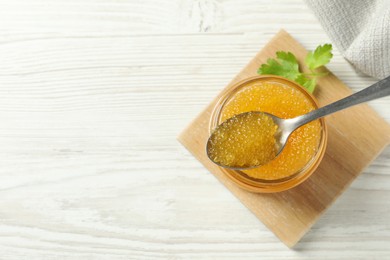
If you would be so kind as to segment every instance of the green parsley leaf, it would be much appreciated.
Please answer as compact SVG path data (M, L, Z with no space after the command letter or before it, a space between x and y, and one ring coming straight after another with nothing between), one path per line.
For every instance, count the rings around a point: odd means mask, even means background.
M333 56L332 52L332 45L330 44L325 44L317 47L314 52L312 51L309 52L306 57L305 60L306 65L308 66L310 70L313 70L327 64Z
M314 90L316 85L316 78L311 79L302 74L298 76L295 81L299 84L306 88L308 92L313 93Z
M289 79L294 80L300 75L298 62L297 61L296 57L290 52L289 52L280 51L276 52L277 59L271 59L273 58L268 59L266 64L262 64L260 68L258 70L258 74L262 75L267 74L277 75L285 77Z
M313 92L316 86L317 78L323 76L327 75L327 72L323 73L318 73L314 70L328 63L333 56L332 51L332 44L325 44L317 47L314 52L310 51L307 55L305 59L305 65L310 69L311 73L304 73L300 72L298 62L295 56L291 52L287 52L281 51L276 52L276 59L270 58L268 59L266 64L262 64L258 70L258 74L263 75L268 74L281 76L287 78L296 82L306 88L309 92Z

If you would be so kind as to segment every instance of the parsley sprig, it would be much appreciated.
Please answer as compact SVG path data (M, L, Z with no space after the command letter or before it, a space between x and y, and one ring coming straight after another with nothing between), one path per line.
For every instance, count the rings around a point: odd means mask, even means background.
M324 76L328 73L318 73L316 69L327 64L333 56L332 51L332 44L325 44L317 47L314 51L310 51L307 55L305 59L305 64L311 72L309 73L302 73L299 69L299 65L297 60L295 56L291 52L287 52L281 51L276 52L276 59L270 58L268 59L266 64L262 64L258 70L258 74L262 75L269 74L281 76L292 80L296 82L306 88L311 94L314 90L317 82L317 77Z

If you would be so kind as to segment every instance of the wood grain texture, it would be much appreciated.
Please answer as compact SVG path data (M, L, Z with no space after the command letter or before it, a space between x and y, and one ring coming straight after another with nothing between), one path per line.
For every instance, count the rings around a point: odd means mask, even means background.
M289 250L176 141L177 134L189 123L280 28L285 28L309 50L329 40L316 19L302 1L277 0L207 1L174 0L163 2L155 0L135 1L99 0L0 0L0 259L195 259L358 259L385 259L390 257L390 170L390 148L384 152L317 223L293 250ZM356 72L336 51L329 69L356 92L375 81ZM390 123L389 98L371 102L372 106Z
M181 143L235 195L245 205L277 236L289 247L294 246L317 220L345 190L349 185L384 149L390 143L390 125L366 104L351 108L327 117L328 139L326 153L315 173L307 180L295 188L282 192L270 194L255 194L235 186L234 182L227 176L223 169L210 161L207 156L205 146L209 137L209 126L211 116L216 104L224 94L232 90L238 82L256 75L257 69L279 50L293 52L301 64L305 58L308 52L285 31L281 30L278 34L271 39L266 45L232 81L183 132L178 138ZM330 74L318 80L317 87L314 93L318 99L320 107L343 98L351 93L351 90L329 71L322 69Z

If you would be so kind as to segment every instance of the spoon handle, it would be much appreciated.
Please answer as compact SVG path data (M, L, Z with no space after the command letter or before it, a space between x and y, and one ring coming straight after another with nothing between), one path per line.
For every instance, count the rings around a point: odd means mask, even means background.
M388 77L356 93L323 107L312 111L304 115L297 117L295 123L297 127L301 126L309 122L314 120L336 112L349 107L383 97L390 95L390 75Z

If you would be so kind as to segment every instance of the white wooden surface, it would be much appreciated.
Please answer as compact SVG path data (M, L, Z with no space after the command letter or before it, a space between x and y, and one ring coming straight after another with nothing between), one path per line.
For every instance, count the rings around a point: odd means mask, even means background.
M201 0L164 1L150 0L0 0L0 259L185 259L369 259L390 259L390 148L383 153L319 221L294 250L288 249L243 206L175 140L178 134L264 44L279 28L284 28L308 48L330 41L311 12L302 1L229 0L225 1ZM337 52L329 68L356 91L375 81L356 73ZM389 98L371 102L378 112L390 123Z

